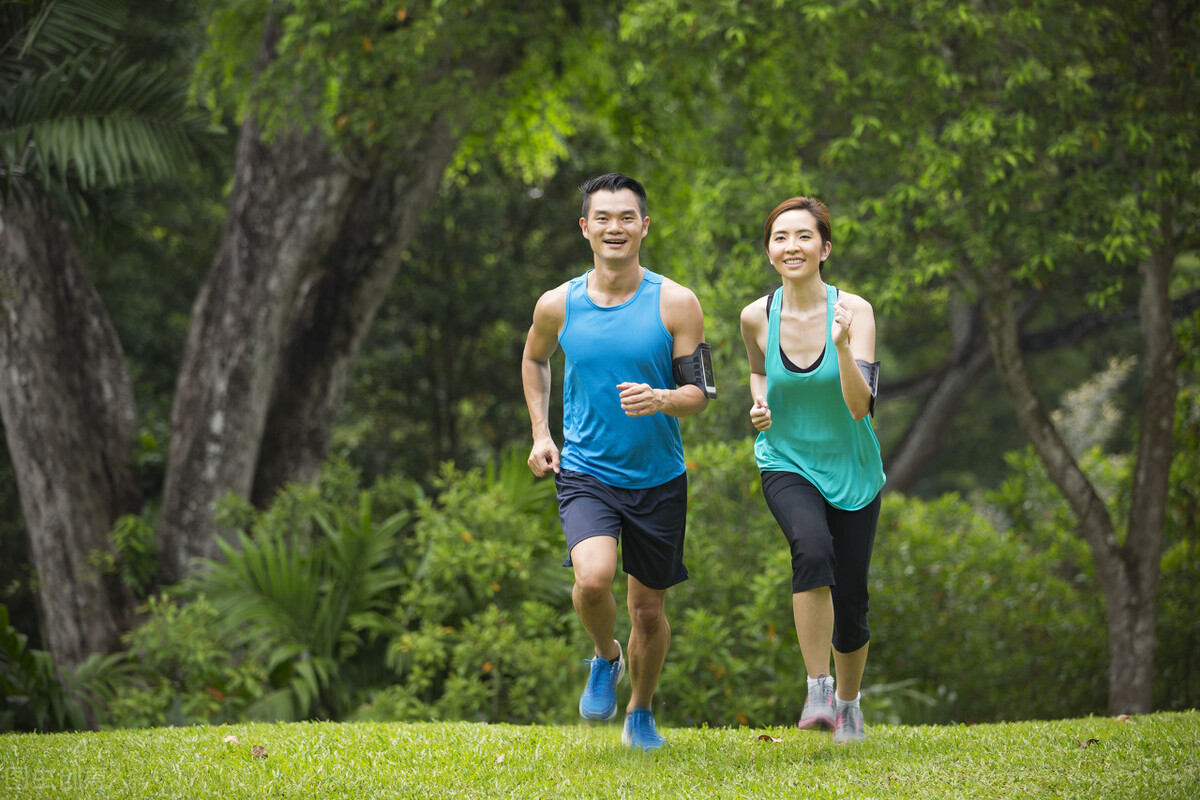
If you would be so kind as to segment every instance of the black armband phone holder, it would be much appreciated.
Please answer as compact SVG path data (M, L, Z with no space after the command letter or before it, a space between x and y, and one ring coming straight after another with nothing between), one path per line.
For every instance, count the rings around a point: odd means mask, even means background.
M869 409L869 413L873 415L878 388L880 361L869 363L860 359L855 359L856 363L866 382L869 388L871 397Z
M717 392L711 356L711 345L702 341L691 355L674 359L672 363L674 376L677 386L694 385L701 389L707 398L713 399L717 398Z

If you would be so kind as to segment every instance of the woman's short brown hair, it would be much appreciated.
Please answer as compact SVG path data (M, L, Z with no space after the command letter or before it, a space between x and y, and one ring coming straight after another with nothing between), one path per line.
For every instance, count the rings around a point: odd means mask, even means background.
M768 216L764 227L763 240L764 249L768 248L773 224L780 215L790 210L807 210L815 217L822 242L822 247L826 243L831 241L831 220L829 211L825 204L816 198L804 196L798 196L784 201L775 207Z

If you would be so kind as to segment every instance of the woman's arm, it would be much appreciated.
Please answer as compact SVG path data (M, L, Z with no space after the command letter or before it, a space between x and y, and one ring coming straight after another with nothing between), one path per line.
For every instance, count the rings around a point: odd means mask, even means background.
M749 411L752 424L756 430L763 431L771 427L771 414L766 400L767 388L767 380L765 372L765 353L767 326L767 312L765 298L761 298L743 308L740 318L740 325L750 370L750 387L754 403Z
M835 305L832 332L835 346L837 350L842 392L847 408L855 420L861 420L867 416L872 406L871 390L856 361L874 362L876 330L872 307L865 299L849 293L843 292Z

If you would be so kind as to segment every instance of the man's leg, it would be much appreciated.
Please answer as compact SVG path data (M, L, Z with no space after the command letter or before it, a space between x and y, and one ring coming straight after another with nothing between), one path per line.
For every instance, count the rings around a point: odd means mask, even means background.
M637 708L649 709L670 643L670 628L665 613L665 590L655 590L644 585L633 576L628 576L628 608L631 621L631 630L626 658L628 663L632 692L627 711Z
M611 587L615 576L617 557L617 539L603 535L585 539L572 548L570 555L574 570L575 580L572 592L573 603L578 616L593 642L596 655L611 660L616 659L621 654L615 638L616 602Z

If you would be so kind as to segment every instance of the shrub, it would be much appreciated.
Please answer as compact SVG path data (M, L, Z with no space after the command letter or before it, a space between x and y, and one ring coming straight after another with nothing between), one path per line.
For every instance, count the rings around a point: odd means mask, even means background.
M54 731L94 728L103 709L112 698L114 686L128 673L123 654L93 653L72 670L56 668L51 653L28 647L28 638L10 625L7 606L0 604L0 731Z
M573 709L561 699L583 677L583 668L565 669L583 645L570 601L571 572L561 567L563 544L555 511L552 481L535 482L520 456L510 454L499 470L457 472L447 465L437 482L437 499L419 502L413 543L405 558L408 579L391 620L397 630L390 642L387 661L395 671L395 683L376 693L357 713L362 718L425 719L462 719L519 722L560 722L571 718Z
M786 543L763 499L750 440L733 443L712 443L689 447L689 510L685 560L691 577L667 593L667 613L672 625L672 640L656 699L670 725L777 725L798 713L807 691L791 614L790 567Z
M8 608L0 604L0 732L15 731L53 731L84 727L84 713L82 707L65 691L50 654L27 646L28 638L9 624Z
M1061 557L1078 555L1073 549L1039 552L1013 534L997 531L987 517L953 495L931 502L888 495L884 501L872 567L872 643L862 694L878 720L917 722L1085 714L1104 708L1107 676L1103 608L1087 582L1065 578ZM798 715L806 695L805 672L795 637L791 612L790 563L785 541L763 500L750 442L691 446L689 521L686 558L692 578L669 592L667 602L674 635L657 698L672 725L786 724Z
M376 524L370 492L360 492L357 509L323 499L319 487L290 486L272 507L255 520L251 532L238 531L238 547L219 540L224 560L205 562L206 569L193 575L181 589L191 597L208 596L217 610L222 639L264 667L275 689L248 710L251 715L272 718L339 718L355 704L354 689L342 679L342 664L352 664L361 656L372 657L367 638L387 625L383 613L391 604L392 590L406 580L396 563L397 536L408 523L408 512L401 511Z
M260 664L233 653L219 634L219 610L202 594L185 604L161 594L151 597L139 612L145 616L143 623L122 637L132 672L115 689L104 710L105 725L123 728L230 722L244 719L247 711L265 692L267 674Z
M888 495L884 503L872 566L873 632L869 672L892 681L912 679L923 694L939 695L946 701L929 710L929 721L986 721L1077 716L1104 711L1107 694L1107 640L1102 599L1087 584L1063 578L1062 565L1052 551L1038 551L1012 533L998 531L987 518L954 495L927 502Z

